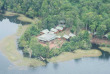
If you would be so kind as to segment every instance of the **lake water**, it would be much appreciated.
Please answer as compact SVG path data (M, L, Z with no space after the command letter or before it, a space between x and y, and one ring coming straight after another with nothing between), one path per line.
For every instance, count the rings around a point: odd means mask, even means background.
M110 54L106 52L103 52L102 50L103 55L99 57L93 58L83 58L69 61L56 63L49 63L45 66L43 66L35 68L30 68L20 67L22 68L14 66L12 63L10 63L8 59L0 52L0 74L110 74ZM17 20L13 20L15 19L11 17L9 18L1 16L0 17L0 40L6 37L15 33L16 33L17 27L18 29L18 25L16 25L21 23L19 21L17 24Z

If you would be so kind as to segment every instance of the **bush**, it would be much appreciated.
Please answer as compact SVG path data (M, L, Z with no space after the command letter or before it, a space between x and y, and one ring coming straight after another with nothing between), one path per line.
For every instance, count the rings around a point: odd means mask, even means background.
M108 38L110 41L110 31L108 34Z
M61 53L59 49L53 49L49 51L49 58L54 57L52 56L57 56Z

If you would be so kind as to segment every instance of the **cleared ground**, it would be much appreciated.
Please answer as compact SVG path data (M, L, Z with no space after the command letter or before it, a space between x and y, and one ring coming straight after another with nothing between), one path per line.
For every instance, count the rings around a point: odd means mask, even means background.
M40 42L40 44L42 44L44 46L49 46L50 50L53 49L57 48L61 48L62 46L62 45L67 41L63 39L63 35L66 35L64 34L69 35L71 33L70 30L70 28L66 28L65 30L60 32L55 35L60 36L61 36L61 39L56 39L46 43Z

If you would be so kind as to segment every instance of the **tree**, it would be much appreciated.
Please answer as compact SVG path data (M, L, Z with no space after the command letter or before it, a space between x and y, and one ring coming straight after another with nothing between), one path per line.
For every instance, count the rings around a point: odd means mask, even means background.
M30 7L26 13L27 16L32 18L36 15L38 14L31 8Z
M94 33L96 28L96 27L95 23L94 25L90 25L91 32Z
M97 27L97 31L96 29L98 37L103 38L103 36L104 34L107 29L106 30L106 25L100 25Z
M110 40L110 32L106 35L108 35L108 39Z
M31 42L30 40L30 45L29 46L32 51L32 56L38 58L41 56L45 58L47 58L48 57L49 49L48 47L45 47L40 44L39 43L35 37L32 37Z

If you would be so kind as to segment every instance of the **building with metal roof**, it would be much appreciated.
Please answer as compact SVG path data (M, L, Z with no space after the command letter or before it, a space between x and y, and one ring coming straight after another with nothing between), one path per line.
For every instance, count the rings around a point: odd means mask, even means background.
M108 34L107 34L103 36L106 36L104 37L108 38Z
M69 36L72 37L77 36L75 34L71 33L70 32Z
M63 24L64 25L60 24L58 26L65 28L67 26Z
M51 28L51 31L55 33L59 32L58 31L57 29L53 28Z
M49 31L48 29L47 29L45 29L40 32L45 34L50 32Z
M46 34L44 34L38 37L39 40L42 41L48 42L49 41L53 40L57 38L56 34L52 34L48 33Z
M63 35L63 38L67 39L71 38L67 35Z
M49 34L54 34L54 32L50 31Z
M63 29L63 27L59 26L56 27L57 30L62 31Z
M57 36L57 38L61 38L61 36Z
M91 31L88 31L89 34L91 34Z

